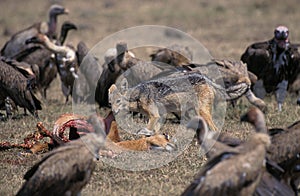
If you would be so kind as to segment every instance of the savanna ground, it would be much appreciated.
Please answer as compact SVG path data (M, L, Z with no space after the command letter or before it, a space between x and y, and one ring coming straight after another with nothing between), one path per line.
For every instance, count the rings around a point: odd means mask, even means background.
M273 29L278 25L283 24L290 28L290 41L300 42L298 0L281 1L277 0L273 1L251 0L241 1L237 0L219 1L202 1L190 0L186 1L172 0L160 1L156 0L112 1L107 0L101 1L92 0L88 1L47 1L29 0L25 1L11 0L1 0L0 5L0 42L3 46L11 34L30 25L34 22L48 19L46 12L52 3L61 3L71 11L69 15L59 17L59 24L68 19L78 25L79 30L70 34L67 41L76 44L82 39L91 48L105 37L113 33L129 27L150 24L170 26L186 32L201 42L210 52L213 57L237 60L248 45L253 42L270 39L273 35ZM188 148L173 161L159 168L145 171L127 171L115 168L99 161L91 181L83 190L83 195L179 195L190 182L204 163L204 158L200 156L199 149L194 140ZM0 195L11 195L15 194L23 182L22 178L24 174L43 155L36 155L25 157L21 155L22 149L13 149L0 152ZM57 117L66 112L72 112L72 103L64 104L64 99L60 89L60 81L57 79L52 83L48 100L43 100L43 110L39 112L40 118L47 128L51 129ZM268 127L284 127L299 119L300 115L300 107L295 105L295 96L289 95L281 113L277 112L274 97L265 98L268 108L266 117ZM26 135L34 131L38 120L29 115L18 119L0 122L0 141L21 142ZM240 115L246 111L249 106L248 102L242 98L235 109L228 106L224 125L222 130L245 140L249 134L252 127L239 123Z

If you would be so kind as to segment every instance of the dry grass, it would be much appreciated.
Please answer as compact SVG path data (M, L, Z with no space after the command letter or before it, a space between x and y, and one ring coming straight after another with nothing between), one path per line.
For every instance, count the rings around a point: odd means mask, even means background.
M292 41L299 41L300 30L297 25L300 14L297 10L298 1L294 0L284 2L279 0L271 1L254 0L241 1L237 0L219 1L202 1L190 0L185 2L177 0L171 1L146 0L142 1L137 0L129 1L106 0L102 1L91 0L87 2L75 0L73 1L57 1L70 9L70 15L58 18L60 23L65 20L70 20L79 25L79 31L71 33L67 41L77 44L81 40L86 42L90 48L110 34L128 27L147 24L164 25L177 28L188 33L206 46L214 57L219 58L239 59L246 46L255 41L266 40L272 37L274 27L283 23L289 27ZM173 161L157 169L136 172L117 169L99 161L96 170L89 184L83 191L83 195L179 195L190 182L205 161L194 140L185 151ZM55 1L47 1L29 0L22 2L15 0L1 0L0 5L0 40L1 46L10 38L3 33L12 33L31 25L33 21L45 20L48 7ZM23 183L22 176L42 155L35 155L28 157L20 156L21 149L11 149L0 153L0 195L14 195ZM64 105L64 99L60 90L59 79L52 84L49 94L49 100L44 101L43 109L40 113L40 118L50 130L54 122L60 114L72 111L71 103ZM295 105L295 97L289 96L281 113L277 113L276 104L273 97L265 98L268 104L267 123L269 127L284 127L299 119L300 113L300 108ZM23 118L0 123L0 141L22 142L23 137L35 130L37 120L30 115ZM248 125L240 124L239 117L249 106L245 100L241 100L235 109L228 108L224 126L222 130L241 138L246 139L251 129Z

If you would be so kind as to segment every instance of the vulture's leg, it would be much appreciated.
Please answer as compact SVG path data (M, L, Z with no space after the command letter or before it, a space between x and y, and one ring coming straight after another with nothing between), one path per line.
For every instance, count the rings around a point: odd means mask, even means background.
M261 99L263 99L265 97L266 93L266 91L264 86L263 81L264 80L260 79L254 84L253 89L253 91L256 96Z
M42 95L45 100L47 97L47 91L46 93L47 89L46 86L43 90L43 91Z
M8 96L5 100L5 107L7 119L10 119L12 117L13 107L10 101L10 99Z
M278 111L281 111L282 109L282 105L285 99L287 93L288 81L286 80L284 80L277 85L276 93L275 91L276 98L278 105Z

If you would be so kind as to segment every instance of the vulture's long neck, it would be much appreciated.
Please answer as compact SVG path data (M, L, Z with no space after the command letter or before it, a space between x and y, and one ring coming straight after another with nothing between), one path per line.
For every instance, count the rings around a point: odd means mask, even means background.
M44 42L43 42L46 48L55 53L67 54L67 51L68 53L70 49L64 46L59 46L50 41L47 37L44 37Z
M50 13L49 16L49 24L48 24L49 26L48 35L51 39L55 38L56 34L57 20L57 15L53 14Z
M61 36L60 34L59 41L60 45L63 45L66 39L68 32L68 30L65 30L65 29L61 31Z

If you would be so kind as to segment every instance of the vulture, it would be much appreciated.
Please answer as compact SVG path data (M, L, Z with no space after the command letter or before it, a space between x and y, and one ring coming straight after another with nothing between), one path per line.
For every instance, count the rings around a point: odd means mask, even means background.
M37 162L32 168L28 170L24 176L25 182L18 192L16 196L35 195L79 195L82 189L89 181L96 165L95 160L98 159L100 149L103 148L105 139L105 134L103 129L104 125L95 115L89 118L89 122L93 125L95 132L87 134L79 139L66 143L66 144L55 149L44 156L41 161Z
M285 129L281 129L275 128L268 130L271 137L271 141L272 143L269 148L266 155L268 159L277 163L284 171L283 173L278 176L283 179L284 181L292 187L297 196L297 187L296 182L300 181L300 173L299 169L300 165L300 145L299 140L300 136L299 121L297 122ZM264 115L259 109L255 108L251 108L248 113L242 116L240 120L247 122L251 124L255 127L256 131L267 130L267 128L264 122Z
M96 88L95 93L95 100L99 105L101 107L109 107L108 96L108 90L112 84L114 84L119 76L127 69L132 66L136 64L139 60L135 58L134 59L132 55L128 50L127 43L123 42L121 42L116 44L116 49L110 49L106 52L105 57L105 62L107 66L108 67L105 67L101 74L99 79L98 79Z
M30 65L25 62L19 62L15 60L7 59L4 57L0 57L3 62L12 67L16 70L18 71L30 81L30 84L32 89L36 89L37 82L39 74L39 69L37 65L35 64ZM17 111L17 106L14 102L7 94L3 92L0 96L0 109L5 110L6 110L6 117L9 118L13 116L11 115Z
M57 67L55 59L52 54L54 54L52 52L44 47L41 47L41 48L32 52L29 51L29 54L24 58L21 60L31 64L35 63L39 65L40 73L39 79L38 82L38 88L40 91L43 97L46 98L46 92L49 87L51 83L55 78L57 74ZM62 24L60 36L56 44L59 45L63 45L67 36L69 31L72 30L77 30L77 29L76 25L68 21L67 21Z
M44 45L47 49L56 54L56 62L58 66L58 71L60 76L62 88L62 91L66 98L66 102L68 102L68 98L70 94L71 95L74 82L75 78L77 78L78 77L77 72L78 68L78 64L76 55L76 51L72 48L68 46L59 46L51 42L47 36L43 34L38 34L38 35L27 40L26 41L27 45L29 43L36 43Z
M98 60L93 54L89 53L89 49L86 44L82 41L80 41L77 45L77 55L79 68L78 77L75 81L73 92L73 99L76 103L81 102L83 102L94 103L95 99L95 92L97 84L96 82L99 78L103 70L103 66L101 66Z
M248 70L255 74L258 80L253 86L253 90L256 96L263 99L267 93L275 93L276 100L278 105L278 111L282 111L282 105L284 102L287 92L288 87L295 81L300 70L300 54L296 45L294 45L288 40L289 32L288 28L284 26L278 26L274 31L274 37L267 41L254 43L247 47L246 51L242 54L241 59L243 62L247 64Z
M264 133L255 133L245 142L236 147L231 147L214 140L214 144L211 143L212 141L211 137L208 133L208 129L206 123L202 117L199 116L188 123L187 128L192 129L196 131L199 142L204 142L204 146L208 145L219 146L220 148L213 149L214 151L213 156L208 161L194 180L185 190L181 195L220 195L224 196L229 195L251 195L253 194L261 179L262 174L265 169L264 165L265 161L266 150L270 144L270 139L268 135ZM204 136L205 141L203 139L203 134ZM200 132L204 131L204 133Z
M20 31L12 36L10 40L6 42L4 46L1 50L1 56L3 56L7 58L17 59L22 58L22 56L28 52L28 50L29 50L33 51L41 47L39 45L31 44L30 45L26 44L25 43L26 40L32 37L36 36L40 33L45 34L51 39L57 38L56 37L57 16L63 14L67 14L68 10L62 6L60 5L53 5L50 7L49 14L49 19L48 23L44 22L40 22L33 25L25 29Z
M298 66L298 70L296 70L297 76L295 80L289 85L289 92L292 93L296 93L294 94L298 95L297 104L300 105L300 66Z
M38 117L37 109L38 110L42 110L41 103L35 96L33 92L34 84L34 79L27 78L19 71L12 66L7 63L6 63L4 59L0 59L0 91L1 95L0 97L10 97L13 101L15 104L28 110L32 114L36 117Z
M176 44L174 44L166 48L162 48L157 50L157 51L150 55L151 59L151 61L155 61L164 63L177 67L184 67L184 66L192 63L192 53L188 47L186 45L186 47Z

